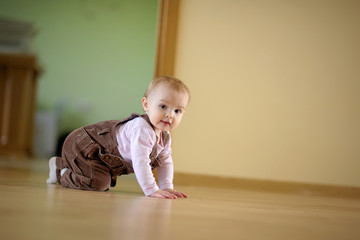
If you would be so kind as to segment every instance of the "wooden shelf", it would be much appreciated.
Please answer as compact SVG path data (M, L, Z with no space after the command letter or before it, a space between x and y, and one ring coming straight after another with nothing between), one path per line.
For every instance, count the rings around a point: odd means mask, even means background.
M36 86L37 78L40 72L37 64L36 57L31 55L15 54L0 54L0 128L0 156L6 156L13 155L22 157L32 155L32 144L34 120Z

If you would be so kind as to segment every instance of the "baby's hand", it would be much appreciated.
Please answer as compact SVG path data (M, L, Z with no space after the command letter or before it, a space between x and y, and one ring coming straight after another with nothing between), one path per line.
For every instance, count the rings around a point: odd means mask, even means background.
M166 191L180 198L187 198L190 197L186 194L181 192L179 192L173 189L167 188L168 189L163 189Z
M179 197L180 198L188 198L188 195L184 193L178 192L173 189L170 189L169 188L162 190L161 189L148 196L152 197L159 198L175 199Z

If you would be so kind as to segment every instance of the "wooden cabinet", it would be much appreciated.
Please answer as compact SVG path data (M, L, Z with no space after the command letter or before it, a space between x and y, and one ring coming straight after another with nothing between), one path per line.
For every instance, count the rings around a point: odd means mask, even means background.
M32 144L34 120L36 81L39 71L35 57L28 55L0 54L0 156L13 156L25 157L31 155L32 151Z

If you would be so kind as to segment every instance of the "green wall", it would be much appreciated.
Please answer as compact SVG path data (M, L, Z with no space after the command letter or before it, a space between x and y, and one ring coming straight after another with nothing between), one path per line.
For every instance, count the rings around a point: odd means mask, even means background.
M63 106L59 119L59 132L73 129L83 125L110 119L119 119L125 117L133 112L142 112L141 99L148 83L152 79L154 72L156 38L157 0L63 0L59 1L41 0L0 0L0 16L32 22L37 30L37 34L31 43L30 52L38 56L39 62L44 71L38 82L37 95L37 110L54 111L57 107Z

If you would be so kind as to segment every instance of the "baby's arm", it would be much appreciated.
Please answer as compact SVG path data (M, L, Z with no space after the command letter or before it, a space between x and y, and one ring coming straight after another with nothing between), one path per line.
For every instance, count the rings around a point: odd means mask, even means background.
M173 162L171 154L172 154L171 145L171 138L169 138L169 140L163 151L159 154L159 158L161 159L161 165L157 170L158 175L159 185L161 189L157 191L150 195L150 197L167 198L173 199L180 198L188 198L188 195L184 193L180 192L177 191L173 189L173 173L174 171L173 166Z

